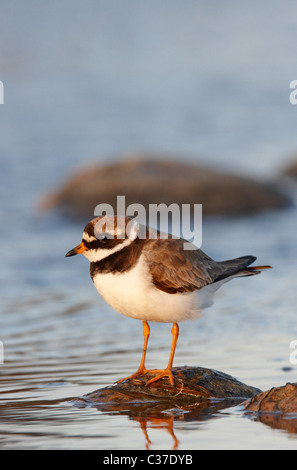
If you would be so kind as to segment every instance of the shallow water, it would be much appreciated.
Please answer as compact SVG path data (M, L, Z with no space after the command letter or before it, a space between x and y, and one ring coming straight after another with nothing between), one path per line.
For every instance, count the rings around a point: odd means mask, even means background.
M87 261L82 258L63 259L64 255L79 229L66 225L55 228L58 240L51 258L43 259L37 255L31 268L38 269L39 289L10 298L8 287L1 309L1 337L4 344L4 363L1 368L0 431L2 448L30 448L135 449L264 448L296 448L297 443L294 435L283 430L278 431L246 417L236 403L213 404L209 409L170 407L164 409L152 404L120 410L116 407L82 408L75 405L75 398L110 384L136 370L140 360L142 344L142 323L117 314L99 297L89 278ZM205 221L203 233L209 253L220 259L225 256L247 253L260 253L259 263L273 262L273 269L254 278L237 279L224 286L217 294L215 303L198 321L181 323L175 364L208 367L226 372L249 384L264 390L296 379L296 367L290 363L290 342L296 338L295 321L296 290L294 286L294 266L291 261L295 248L294 234L297 228L297 209L239 221ZM167 363L171 339L170 325L152 324L148 355L148 367L159 367ZM282 226L282 238L271 229L276 226ZM46 235L46 229L39 220L39 234ZM25 254L26 236L23 236L24 252L20 243L20 252ZM26 263L21 254L17 262L22 266ZM35 285L37 279L28 277L28 284ZM7 271L7 278L14 274Z
M4 346L4 362L1 366L0 413L0 445L2 449L212 449L216 448L297 449L293 418L285 421L287 428L277 429L245 416L237 403L213 403L209 409L148 406L126 409L79 407L74 399L110 384L136 370L140 360L142 345L142 323L116 314L99 296L90 281L88 262L81 257L65 259L64 254L81 240L82 224L70 222L56 214L40 214L35 206L43 193L58 184L74 166L100 155L99 160L105 162L120 152L140 149L187 154L192 162L201 154L209 164L262 177L273 177L286 162L285 154L296 148L296 109L288 102L288 83L295 78L294 73L296 17L290 4L273 2L274 13L267 19L267 8L271 9L271 2L251 2L245 12L231 0L217 17L208 3L184 2L182 10L178 1L166 2L140 6L139 2L113 2L88 0L83 11L75 1L69 2L41 4L29 0L25 6L18 2L3 2L0 23L0 51L6 104L0 106L1 197L0 338ZM233 220L204 220L202 249L218 260L249 254L257 255L259 264L272 264L274 269L253 278L237 279L227 284L217 293L216 302L198 321L182 323L174 365L202 366L224 371L251 385L263 389L296 381L296 366L290 362L290 343L296 339L296 252L297 208ZM171 340L170 325L152 324L147 360L149 368L161 367L167 363Z

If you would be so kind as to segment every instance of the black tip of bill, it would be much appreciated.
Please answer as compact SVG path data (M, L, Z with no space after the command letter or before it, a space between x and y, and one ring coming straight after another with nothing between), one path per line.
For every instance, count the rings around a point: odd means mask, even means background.
M76 249L75 248L69 251L65 254L65 257L68 257L76 255L77 253Z

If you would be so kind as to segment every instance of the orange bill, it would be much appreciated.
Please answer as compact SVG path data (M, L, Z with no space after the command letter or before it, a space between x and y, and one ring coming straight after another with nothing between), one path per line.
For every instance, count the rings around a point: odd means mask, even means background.
M68 252L66 253L65 257L68 257L83 253L83 252L87 250L87 248L83 242L80 243L80 244Z

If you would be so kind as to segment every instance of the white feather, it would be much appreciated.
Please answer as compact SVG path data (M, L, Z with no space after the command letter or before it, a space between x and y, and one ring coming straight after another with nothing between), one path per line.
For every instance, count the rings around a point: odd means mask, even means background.
M91 237L87 232L83 232L83 238L82 236L83 240L85 240L87 242L92 242L97 240L97 238L96 237L91 235Z
M147 265L142 255L135 267L125 273L111 273L103 274L99 273L95 275L93 280L97 290L107 302L116 310L122 314L139 320L172 323L197 318L203 309L209 307L213 302L213 296L215 292L226 280L220 281L193 292L189 293L183 293L169 294L158 289L154 285Z
M83 252L83 255L91 262L95 262L100 261L109 256L119 251L125 247L131 244L133 240L127 239L126 239L122 241L124 242L118 244L114 247L110 249L103 249L105 248L97 249L89 249Z

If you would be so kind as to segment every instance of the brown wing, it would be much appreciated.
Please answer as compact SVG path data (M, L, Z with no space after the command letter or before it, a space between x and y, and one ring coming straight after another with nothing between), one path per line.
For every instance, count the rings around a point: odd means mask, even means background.
M157 239L155 240L150 240L145 244L143 252L149 267L153 282L158 289L171 294L178 293L192 292L205 286L238 273L244 269L257 258L248 256L222 262L216 262L199 249L195 250L183 250L184 239Z
M195 250L183 250L183 244L184 240L178 239L159 239L155 240L151 240L145 245L143 253L148 263L154 285L158 288L168 293L189 292L202 288L204 286L213 282L213 270L215 262L199 249Z

